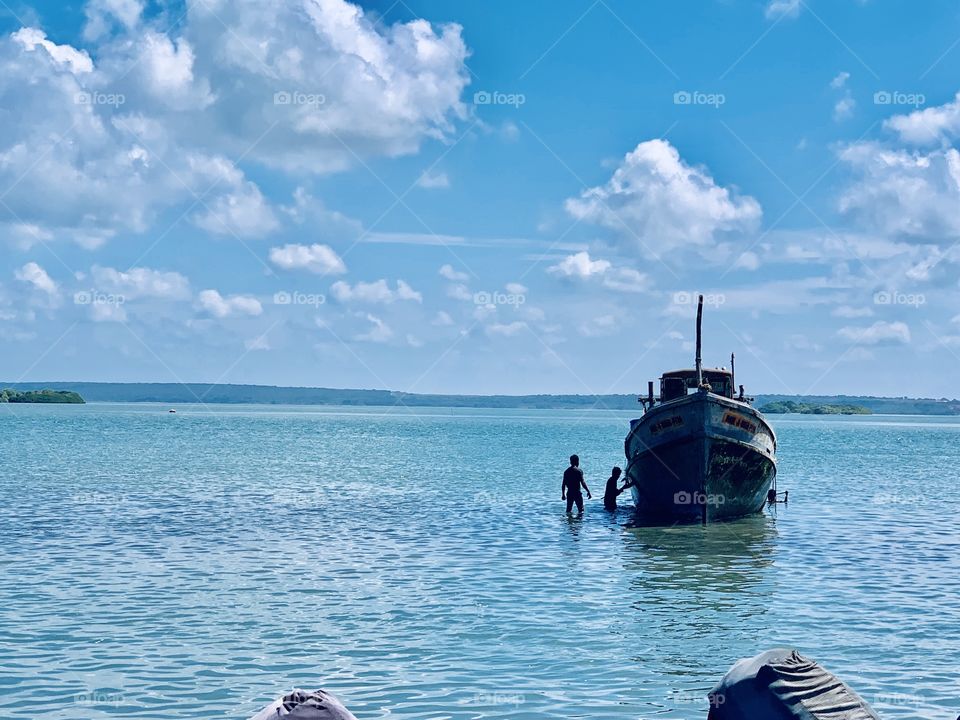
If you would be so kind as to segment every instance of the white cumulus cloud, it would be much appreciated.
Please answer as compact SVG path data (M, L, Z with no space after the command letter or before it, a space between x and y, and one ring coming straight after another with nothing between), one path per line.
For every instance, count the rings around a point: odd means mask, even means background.
M382 343L388 342L394 335L393 330L380 318L368 313L363 316L371 326L367 331L354 336L355 340L367 342Z
M127 319L127 314L125 308L121 305L114 303L94 303L90 305L90 317L95 322L125 322Z
M37 290L42 292L51 297L57 296L59 292L58 285L38 263L34 262L28 262L19 269L15 271L15 277L19 280L28 284Z
M847 86L847 82L851 76L849 72L843 71L833 78L830 83L831 88L842 92L842 96L835 102L833 114L833 119L838 122L848 119L852 116L856 106L856 102Z
M84 37L89 40L97 40L106 34L117 25L129 29L133 28L139 23L144 7L140 0L89 0L84 8L87 21L84 31Z
M365 282L361 281L352 286L344 281L339 281L333 284L330 289L334 298L343 303L356 302L378 304L388 304L398 301L407 301L422 302L422 294L416 291L403 280L397 280L395 289L391 289L384 278L373 282Z
M598 280L601 285L610 289L623 292L641 292L649 288L649 278L635 269L624 267L614 267L610 261L599 259L591 259L588 251L581 251L566 257L556 264L547 268L547 272L560 278L585 281Z
M144 0L90 0L86 6L85 50L51 38L39 27L25 27L0 38L0 107L16 107L17 112L0 115L0 187L6 188L0 225L19 224L94 248L118 234L146 232L166 209L195 205L190 219L203 231L251 238L275 231L280 223L273 205L254 182L226 158L300 174L320 174L346 169L370 157L393 157L416 152L425 140L447 138L468 112L460 96L470 77L464 62L468 52L458 24L433 25L422 19L390 23L345 0L278 0L274 2L210 0L186 3L184 15L170 27L165 13L144 13Z
M455 282L464 282L468 280L469 276L467 273L455 270L450 264L444 264L439 270L439 274L446 279Z
M609 270L603 274L602 281L603 286L616 291L637 293L647 291L650 286L649 277L632 268L620 267L616 267Z
M830 83L830 87L834 89L841 89L845 87L847 82L850 77L850 72L842 71L832 79Z
M94 68L93 62L86 51L77 50L69 45L59 45L47 39L46 33L37 28L25 27L11 34L11 38L27 52L44 52L58 65L74 74L82 74L91 73Z
M144 267L137 267L124 271L95 265L91 269L90 275L96 290L102 292L121 295L128 301L140 297L151 297L177 300L188 298L190 294L189 280L178 272L166 272Z
M843 327L838 332L839 336L856 344L861 345L900 344L909 344L911 340L911 334L908 326L901 321L893 322L879 321L866 328L852 327Z
M449 326L455 324L450 314L444 311L438 311L432 323L433 325L442 327L445 326Z
M447 287L447 296L460 301L471 301L475 298L467 286L460 283L455 283Z
M581 323L578 329L579 333L585 337L601 337L611 335L616 333L618 329L618 325L616 317L608 314L594 318L587 322Z
M839 209L873 231L886 235L928 242L951 242L960 235L960 214L956 211L960 203L960 153L953 148L925 153L887 147L875 142L867 141L852 144L841 150L840 159L854 175L853 180L840 197Z
M857 103L852 96L846 96L838 99L834 106L833 117L835 121L839 122L848 119L852 116Z
M235 191L223 194L207 205L203 211L194 216L193 220L201 228L213 234L230 235L242 238L251 237L258 237L268 234L278 228L279 223L269 203L255 184L244 180Z
M752 251L745 251L739 256L735 262L734 267L751 271L757 270L760 266L760 260L758 255Z
M425 172L418 178L417 185L422 188L427 189L437 189L448 188L450 184L449 178L446 172L435 173Z
M198 302L201 307L215 317L222 318L237 314L256 316L262 315L262 305L257 299L250 296L239 295L223 296L216 290L208 289L199 293Z
M514 321L509 323L492 323L486 327L486 331L489 335L494 336L513 337L518 335L528 327L526 323L522 321Z
M269 259L275 265L285 270L303 269L320 275L333 274L344 274L347 269L343 260L333 249L326 245L320 244L314 244L309 246L298 244L288 244L281 247L270 248Z
M609 228L625 238L628 243L647 254L683 247L703 248L713 244L725 233L750 231L756 227L762 215L759 203L750 196L741 197L731 190L718 185L705 168L688 165L669 142L659 139L641 143L627 155L606 184L587 189L577 198L567 199L565 207L573 217Z
M799 16L802 3L801 0L770 0L765 7L765 15L767 19L791 18L795 18Z
M243 343L246 349L252 351L266 351L271 349L269 341L265 334L247 340Z
M464 63L467 53L458 24L435 26L422 19L390 24L368 17L358 5L340 0L278 0L274 2L211 0L190 4L181 39L187 41L195 54L194 73L209 85L217 100L200 116L194 113L200 132L221 133L220 142L232 152L245 152L268 165L311 172L341 169L355 164L357 156L396 156L416 151L425 137L445 137L452 129L452 122L467 115L459 96L469 79Z
M558 263L548 268L549 273L562 277L588 278L594 275L602 274L611 268L611 262L604 260L591 260L589 252L582 251L566 257Z
M896 115L886 120L883 126L897 133L901 141L912 144L925 145L950 141L960 136L960 91L953 100L943 105L917 110L905 115Z

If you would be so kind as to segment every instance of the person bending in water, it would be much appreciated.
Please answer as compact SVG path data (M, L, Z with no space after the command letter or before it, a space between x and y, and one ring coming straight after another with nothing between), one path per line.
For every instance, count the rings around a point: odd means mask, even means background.
M617 484L622 472L621 467L615 466L612 471L611 477L607 480L604 495L604 506L606 510L613 512L617 510L617 497L632 486L631 482L626 483L618 489Z
M576 455L570 455L570 467L566 469L563 475L562 488L562 499L566 500L566 512L571 514L573 505L576 504L579 513L582 514L584 505L583 497L581 491L581 487L586 490L588 499L592 499L591 493L584 479L583 471L579 468L579 457Z

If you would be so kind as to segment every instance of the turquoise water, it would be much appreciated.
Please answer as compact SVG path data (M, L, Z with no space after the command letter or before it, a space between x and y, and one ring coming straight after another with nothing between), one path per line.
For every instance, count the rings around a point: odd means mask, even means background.
M589 484L599 496L611 465L620 464L627 414L594 412L225 407L179 407L175 416L152 404L0 407L0 718L245 718L291 687L323 686L339 694L361 720L372 718L705 718L705 693L735 660L771 647L793 645L847 680L887 718L954 718L960 710L960 483L960 422L926 418L773 418L780 440L780 489L791 490L791 505L749 520L706 527L627 529L627 514L611 518L595 498L580 521L564 516L559 481L568 453L579 451Z

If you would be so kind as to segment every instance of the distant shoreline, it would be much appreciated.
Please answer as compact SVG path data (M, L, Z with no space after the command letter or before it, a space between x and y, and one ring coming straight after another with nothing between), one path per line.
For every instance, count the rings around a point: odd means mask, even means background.
M346 406L381 406L490 408L639 410L638 394L584 395L472 395L404 393L385 390L198 383L108 383L45 381L0 383L0 387L6 387L25 392L45 389L74 391L89 402L116 402L127 403L148 402L178 404L228 404ZM960 415L960 399L892 398L865 396L804 396L773 394L757 394L754 405L761 408L764 404L789 402L816 405L855 405L868 409L875 414L906 415Z
M0 404L85 404L84 399L76 392L64 389L52 389L46 388L21 390L7 386L0 389Z
M765 404L759 407L760 412L767 414L796 414L819 415L872 415L873 413L870 409L859 405L833 404L810 404L791 401L779 401Z

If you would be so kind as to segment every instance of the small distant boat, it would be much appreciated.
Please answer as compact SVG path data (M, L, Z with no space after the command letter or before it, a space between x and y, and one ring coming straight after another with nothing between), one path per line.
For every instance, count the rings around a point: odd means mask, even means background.
M735 396L734 355L729 368L703 369L701 355L703 299L700 295L697 312L695 368L665 372L660 379L660 396L654 398L654 382L649 383L642 417L631 421L631 429L625 440L627 466L626 477L631 483L636 510L641 517L657 520L706 522L731 519L759 512L763 507L776 476L776 436L769 424L744 395L742 384Z
M169 408L168 413L174 413L174 415L177 411L174 409L170 409Z

